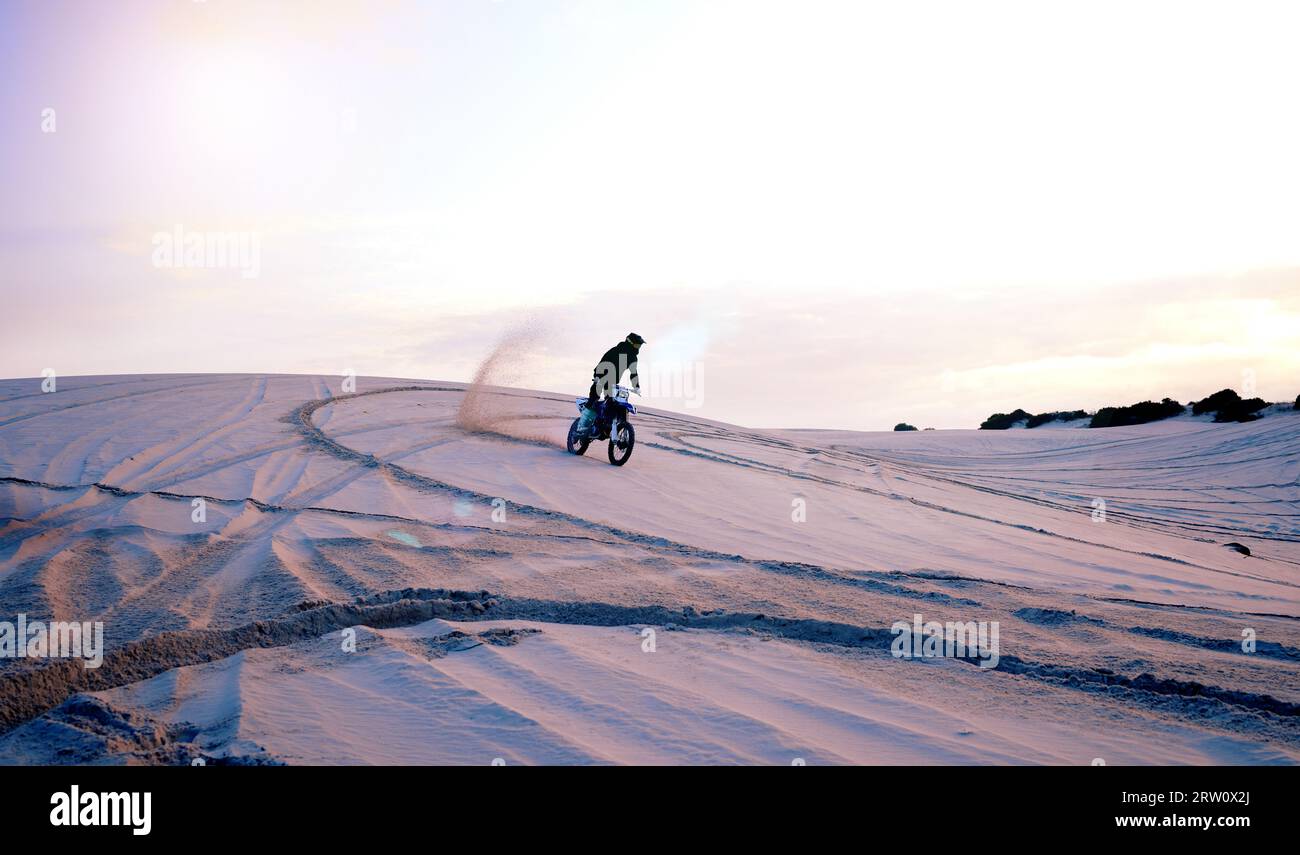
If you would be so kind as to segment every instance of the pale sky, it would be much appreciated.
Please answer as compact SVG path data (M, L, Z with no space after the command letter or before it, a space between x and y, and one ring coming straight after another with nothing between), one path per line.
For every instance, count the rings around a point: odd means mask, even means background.
M970 428L995 410L1085 408L1167 395L1186 400L1251 380L1262 397L1287 401L1300 392L1300 50L1300 7L1288 3L648 2L609 0L449 0L445 2L32 2L0 6L0 300L5 308L0 377L152 372L317 372L464 380L506 331L524 327L537 355L519 367L521 385L580 393L600 352L633 329L648 339L644 359L699 376L698 399L646 402L746 425L887 429L895 423ZM157 267L155 234L236 232L257 238L256 277L228 267Z

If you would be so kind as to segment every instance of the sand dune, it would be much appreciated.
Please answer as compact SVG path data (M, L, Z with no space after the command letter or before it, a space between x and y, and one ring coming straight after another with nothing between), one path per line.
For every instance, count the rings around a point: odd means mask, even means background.
M625 468L562 451L574 396L488 386L359 377L356 395L339 395L338 379L301 376L164 376L61 378L56 394L41 395L38 381L0 381L0 619L103 621L108 656L99 670L71 661L0 659L0 762L45 762L528 763L1084 763L1295 763L1300 756L1300 414L1275 413L1255 423L1218 425L1187 419L1107 430L881 433L748 429L646 409L637 417L638 447ZM1000 664L990 670L964 659L895 659L889 627L920 612L926 620L999 622ZM1254 653L1242 652L1243 630L1257 638ZM1231 540L1250 547L1250 558L1222 546Z

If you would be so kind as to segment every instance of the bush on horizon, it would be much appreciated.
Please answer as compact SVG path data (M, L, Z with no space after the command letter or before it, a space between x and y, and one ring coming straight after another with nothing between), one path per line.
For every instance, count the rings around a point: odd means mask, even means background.
M1267 402L1260 398L1242 399L1233 389L1224 389L1192 404L1192 412L1198 415L1210 412L1215 414L1214 422L1246 422L1258 419L1257 412L1267 406Z
M1083 410L1075 410L1073 411L1058 411L1038 414L1031 417L1028 421L1026 427L1033 428L1054 421L1070 421L1081 420L1088 417L1088 413Z
M1031 414L1021 409L1016 409L1011 414L997 413L991 416L980 425L980 430L1006 430L1021 421L1027 421L1032 418Z
M897 423L893 429L895 431L915 431L918 429L914 426L906 423Z
M1105 407L1097 411L1088 426L1090 428L1100 428L1143 424L1176 416L1184 412L1185 406L1173 399L1165 398L1158 404L1148 400L1124 407Z
M1104 407L1093 414L1088 428L1122 426L1146 423L1179 415L1185 411L1185 406L1171 399L1165 398L1159 403L1145 401L1125 407ZM1190 405L1194 414L1214 413L1216 422L1247 422L1260 418L1258 412L1269 405L1261 398L1242 399L1233 389L1223 389ZM1088 418L1089 414L1085 410L1059 411L1031 414L1019 408L1010 413L996 413L980 424L980 430L1005 430L1023 421L1029 429L1054 421L1073 421ZM1296 397L1294 409L1300 411L1300 396Z
M1067 421L1080 420L1088 417L1088 413L1083 410L1065 411L1056 411L1038 414L1031 414L1021 409L1017 409L1011 413L998 413L991 416L980 425L980 429L995 430L1009 429L1019 422L1024 420L1027 428L1034 428L1053 421Z

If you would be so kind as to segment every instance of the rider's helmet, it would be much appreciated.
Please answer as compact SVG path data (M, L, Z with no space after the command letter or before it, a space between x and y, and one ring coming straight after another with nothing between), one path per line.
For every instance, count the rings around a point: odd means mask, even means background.
M639 334L632 332L627 335L626 340L636 348L638 348L644 344L644 340Z

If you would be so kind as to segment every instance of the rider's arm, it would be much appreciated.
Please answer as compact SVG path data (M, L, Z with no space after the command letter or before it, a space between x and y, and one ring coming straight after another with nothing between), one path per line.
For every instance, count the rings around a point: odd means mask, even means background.
M638 358L636 353L633 353L628 368L629 381L633 390L639 393L640 392L638 372Z

